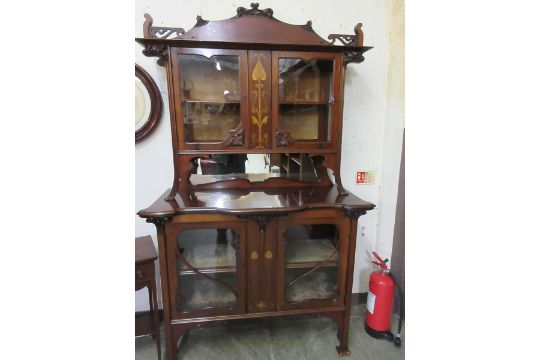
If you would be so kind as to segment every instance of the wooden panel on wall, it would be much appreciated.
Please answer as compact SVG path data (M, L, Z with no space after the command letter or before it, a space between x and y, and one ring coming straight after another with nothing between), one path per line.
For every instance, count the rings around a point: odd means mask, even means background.
M258 149L271 148L271 138L270 134L272 126L271 123L271 78L271 51L248 51L249 79L248 78L249 103L249 129L248 133L251 134L248 143L250 149Z

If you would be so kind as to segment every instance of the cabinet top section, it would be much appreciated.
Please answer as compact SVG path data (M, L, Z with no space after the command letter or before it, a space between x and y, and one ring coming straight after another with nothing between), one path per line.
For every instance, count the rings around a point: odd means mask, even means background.
M149 207L138 212L138 215L144 218L163 218L181 214L212 213L235 214L266 213L286 213L314 209L323 209L340 208L358 216L368 210L374 209L375 205L360 199L352 194L345 196L339 194L335 186L330 188L326 187L315 187L296 189L279 188L275 189L256 190L231 189L216 191L201 191L179 190L175 197L175 201L167 201L163 199L169 193L169 189Z
M145 22L143 26L144 38L139 38L135 40L145 46L154 45L163 45L179 47L210 47L271 49L276 48L286 51L288 47L300 50L303 46L306 50L317 51L328 51L343 52L347 51L364 52L371 48L363 46L362 24L357 24L354 28L354 34L330 34L327 41L321 37L313 30L311 20L302 25L294 25L283 22L274 18L272 9L259 9L259 4L252 2L250 10L239 6L236 16L225 20L209 21L197 16L195 26L186 32L183 28L154 26L152 16L145 14Z

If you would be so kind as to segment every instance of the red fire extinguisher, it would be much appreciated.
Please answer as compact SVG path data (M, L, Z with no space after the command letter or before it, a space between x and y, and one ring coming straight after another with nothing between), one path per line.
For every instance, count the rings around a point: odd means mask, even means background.
M373 271L370 276L369 283L369 290L366 304L365 321L365 329L368 334L375 338L385 338L390 341L393 341L396 346L401 346L401 340L400 336L403 318L402 299L402 291L398 286L386 263L388 259L382 260L376 252L371 252L377 260L371 262L378 266L378 270ZM395 337L390 330L392 317L392 313L394 293L397 288L400 310L400 316L398 326L398 332Z

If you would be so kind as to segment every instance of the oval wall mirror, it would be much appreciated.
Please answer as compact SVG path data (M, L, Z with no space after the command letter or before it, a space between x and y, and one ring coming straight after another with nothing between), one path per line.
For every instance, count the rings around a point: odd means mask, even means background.
M137 143L145 138L157 127L162 111L162 97L156 84L149 74L140 66L135 63L135 142Z

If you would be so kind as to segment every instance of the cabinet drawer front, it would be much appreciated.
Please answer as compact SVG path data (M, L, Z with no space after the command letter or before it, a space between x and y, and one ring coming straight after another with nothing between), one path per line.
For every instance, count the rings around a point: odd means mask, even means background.
M149 263L145 264L140 264L135 266L135 283L146 283L150 281L154 278L155 274L155 272L154 263Z
M244 312L245 297L244 293L245 267L244 261L245 225L244 220L224 222L182 223L171 224L166 227L166 235L171 313L173 318L187 318L235 314L240 314Z

